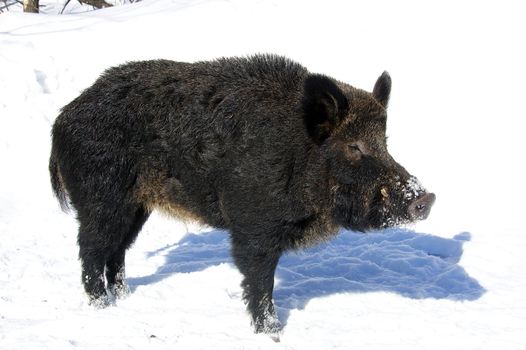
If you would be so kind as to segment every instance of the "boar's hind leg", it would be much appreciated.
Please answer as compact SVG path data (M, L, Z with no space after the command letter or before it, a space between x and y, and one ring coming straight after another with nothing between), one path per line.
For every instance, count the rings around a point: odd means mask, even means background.
M106 291L104 273L107 268L108 287L112 290L121 286L125 291L124 282L124 262L125 250L133 241L147 218L147 213L137 207L98 205L96 212L87 213L79 211L79 217L80 225L78 238L79 250L79 255L82 265L82 280L85 290L88 295L90 304L96 307L104 307L109 305L109 300Z
M252 321L256 333L276 334L281 330L281 326L276 314L272 300L272 296L274 284L274 273L280 257L280 252L268 251L258 249L253 247L262 247L262 245L252 243L240 242L233 239L233 243L232 254L236 265L244 277L242 284L243 290L243 298L247 304L247 308L252 317Z
M129 294L129 289L125 281L125 254L127 249L132 245L143 225L149 217L149 213L141 207L136 211L134 219L128 232L124 237L120 245L114 253L109 258L106 264L106 278L109 291L117 298L122 298Z

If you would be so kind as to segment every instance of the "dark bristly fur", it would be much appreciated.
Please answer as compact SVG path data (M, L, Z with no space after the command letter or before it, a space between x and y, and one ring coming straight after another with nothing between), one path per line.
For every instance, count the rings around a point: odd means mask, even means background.
M197 220L208 225L230 230L234 261L243 275L244 297L257 332L277 333L280 328L272 301L275 268L283 252L329 239L342 227L363 231L425 218L434 199L388 154L385 141L386 111L391 85L391 78L385 73L379 78L371 94L322 75L312 74L299 64L282 57L270 55L257 55L246 58L228 58L191 64L162 60L135 62L109 69L90 87L64 108L56 120L52 132L52 149L49 167L53 189L64 209L69 202L76 211L79 223L78 241L83 283L91 303L100 306L108 305L107 290L121 297L126 291L124 272L125 251L132 244L152 210L159 209L184 220Z

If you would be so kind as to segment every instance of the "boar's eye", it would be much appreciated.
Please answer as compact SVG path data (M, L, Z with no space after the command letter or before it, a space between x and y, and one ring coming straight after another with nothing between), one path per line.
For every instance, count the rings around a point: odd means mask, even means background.
M362 157L364 153L362 147L359 145L355 143L351 143L347 145L347 150L346 154L348 159L354 162L359 161Z
M359 145L358 144L350 143L352 144L348 144L348 148L350 152L356 153L363 154L363 153Z

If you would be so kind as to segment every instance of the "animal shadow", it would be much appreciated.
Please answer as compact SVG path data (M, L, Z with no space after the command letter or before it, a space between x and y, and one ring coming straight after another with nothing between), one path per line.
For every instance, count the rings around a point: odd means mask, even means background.
M288 253L282 256L277 269L274 296L280 319L285 323L291 310L304 308L311 299L338 293L357 293L383 291L396 293L405 297L415 299L431 298L464 301L476 300L485 293L485 289L458 264L463 252L463 244L472 237L468 232L459 234L451 239L411 231L404 229L389 229L381 232L367 234L343 231L334 239L327 243L301 251ZM177 273L194 273L222 263L232 263L228 234L224 231L214 230L200 234L189 233L176 244L148 253L148 258L162 253L166 258L165 262L153 275L127 279L133 290L138 286L157 282Z

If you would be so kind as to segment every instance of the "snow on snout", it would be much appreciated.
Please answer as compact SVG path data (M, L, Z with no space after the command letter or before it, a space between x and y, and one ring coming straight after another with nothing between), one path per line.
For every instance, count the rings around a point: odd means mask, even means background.
M405 200L409 201L413 199L426 192L425 188L421 184L416 177L410 177L403 186L402 190L404 197Z

